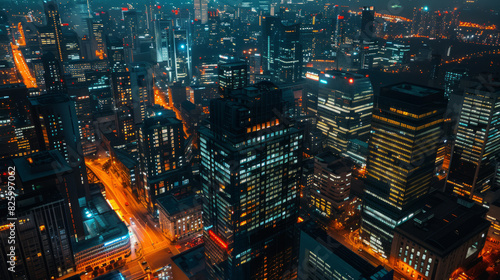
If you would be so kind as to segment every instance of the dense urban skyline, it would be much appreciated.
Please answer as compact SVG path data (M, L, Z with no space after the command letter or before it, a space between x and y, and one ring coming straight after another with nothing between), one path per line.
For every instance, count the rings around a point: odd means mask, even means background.
M13 280L77 279L240 280L310 279L439 280L500 279L500 10L497 0L397 1L250 0L134 1L70 0L59 1L2 0L0 10L0 279Z

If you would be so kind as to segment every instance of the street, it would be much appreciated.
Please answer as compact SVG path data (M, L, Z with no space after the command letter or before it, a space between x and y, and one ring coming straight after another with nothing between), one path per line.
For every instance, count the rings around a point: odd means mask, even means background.
M120 271L128 279L142 279L146 274L146 267L149 266L152 272L163 267L171 262L171 256L179 253L179 250L166 238L143 205L135 199L129 189L123 188L120 179L110 168L109 173L103 170L102 164L109 159L102 157L94 160L86 159L86 165L100 180L105 187L107 200L114 200L119 209L114 209L129 226L129 230L131 233L131 250L132 254L127 263ZM148 263L144 265L140 264L145 261Z

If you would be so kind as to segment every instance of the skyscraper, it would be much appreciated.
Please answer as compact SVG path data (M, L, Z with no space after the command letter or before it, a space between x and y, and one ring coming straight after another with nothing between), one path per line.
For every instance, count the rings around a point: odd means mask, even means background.
M337 153L344 153L347 151L348 141L354 139L367 140L369 135L371 118L373 106L373 89L369 78L362 75L345 72L335 71L327 71L324 75L320 75L316 84L318 88L318 97L317 110L318 122L317 126L326 137L326 141L327 146L337 151Z
M195 0L193 1L194 7L194 16L195 20L200 20L201 22L201 24L206 24L208 20L208 0Z
M1 215L0 224L0 250L1 254L0 277L6 280L22 279L26 277L36 280L58 278L75 271L75 267L70 237L70 226L66 219L67 214L64 200L54 186L50 188L20 196L16 200L18 207L15 212L18 220L14 229L16 242L15 251L16 258L15 265L15 273L7 270L9 258L8 254L12 245L10 238L11 232L8 228L10 223L7 219L7 199L0 203L0 211Z
M364 6L366 7L362 7L362 12L360 35L362 40L368 40L373 38L375 34L375 28L374 24L375 16L375 11L373 6Z
M43 75L45 83L45 89L47 94L65 94L67 93L60 62L56 56L53 53L49 52L42 55L42 63L44 71L44 75Z
M205 248L205 258L209 279L288 279L292 273L296 262L298 237L296 227L299 205L298 179L301 172L302 138L301 132L277 117L282 113L281 91L271 82L261 82L252 87L248 87L231 93L230 97L212 101L210 111L210 128L201 128L200 135L201 166L200 171L204 201L203 217Z
M291 83L297 81L301 78L302 64L302 49L300 41L300 24L284 24L280 18L268 16L264 18L263 29L263 43L262 47L264 60L263 64L266 71L270 71L275 81L283 83Z
M105 31L103 21L99 16L96 16L88 19L88 23L90 32L91 46L91 55L93 59L104 59L107 55L106 51L105 38Z
M453 188L453 193L470 198L477 202L482 203L483 199L483 193L490 189L494 182L493 182L497 167L497 159L500 154L500 148L498 144L500 140L500 84L490 81L484 80L480 82L472 82L465 88L461 110L458 125L457 134L453 150L450 169L447 182L450 189Z
M417 208L418 200L428 192L435 167L437 145L442 133L443 117L446 107L446 101L442 91L436 89L405 83L382 87L374 107L366 170L365 193L362 215L361 235L364 243L368 244L373 250L385 258L389 257L394 228L412 216Z
M48 30L54 35L56 53L53 53L61 63L63 60L63 55L62 51L63 41L60 16L56 2L50 1L48 2L44 2L45 15L46 17Z
M58 150L73 170L75 179L74 183L71 187L71 191L75 193L81 204L85 204L88 199L89 195L87 174L80 137L80 132L74 102L67 95L55 94L53 95L44 95L31 98L31 112L35 127L39 145L41 150ZM79 238L83 237L82 233L78 233Z
M445 96L450 99L451 94L456 94L459 89L460 82L464 79L468 77L469 73L468 69L462 68L457 68L447 71L446 71L444 79L445 85L444 83Z
M26 194L37 192L49 192L55 186L64 199L64 204L69 233L71 240L74 241L82 240L85 235L84 225L81 212L80 201L81 196L79 194L83 187L79 181L80 177L78 172L78 168L71 167L64 159L59 151L55 150L38 152L28 156L16 158L13 160L17 173L16 183L21 193Z
M182 122L176 119L172 112L164 110L156 113L156 115L146 119L140 127L139 132L139 148L142 167L142 174L146 189L146 201L151 208L155 201L157 195L163 192L149 187L149 182L169 171L181 168L184 164L184 148L183 127Z
M247 62L235 59L224 60L220 59L218 66L219 92L221 95L226 97L230 95L231 91L244 88L248 85L248 67Z
M156 51L156 62L161 63L165 62L167 67L172 68L171 61L171 56L170 52L172 40L173 40L172 35L172 20L162 19L159 14L155 16L159 17L154 20L155 43Z

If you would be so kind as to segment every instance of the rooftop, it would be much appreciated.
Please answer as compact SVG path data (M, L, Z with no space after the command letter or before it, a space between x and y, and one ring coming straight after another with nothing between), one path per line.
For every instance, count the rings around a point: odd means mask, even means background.
M172 260L182 271L189 279L196 275L200 275L201 277L196 279L207 279L203 272L205 271L204 251L205 251L204 243L199 245L194 247L188 250L176 255L172 257Z
M62 156L58 150L51 150L49 151L44 151L36 153L26 156L13 159L14 164L16 168L17 173L19 177L22 182L27 182L54 175L72 171L72 169L67 163Z
M89 202L89 208L83 209L84 225L86 233L86 239L83 241L77 242L73 244L73 249L75 254L107 242L113 241L124 236L128 236L129 232L127 226L120 219L116 213L107 202L101 193L94 193Z
M438 93L440 92L439 90L431 88L408 83L400 83L389 87L393 90L398 92L416 96L418 97L422 97Z
M34 210L38 207L51 203L58 201L64 202L63 198L59 192L55 187L51 187L39 190L18 196L16 199L16 213L19 214L23 213L25 211ZM8 217L7 213L8 211L8 200L2 200L0 203L0 217Z
M343 245L314 223L314 222L310 221L301 225L301 247L303 246L302 242L303 234L308 235L311 239L320 244L333 254L342 260L348 266L359 272L364 278L360 279L392 279L392 272L389 272L381 266L375 267L360 256ZM315 248L315 250L319 250L319 248Z
M484 217L487 209L472 202L464 199L452 197L439 192L430 195L425 201L426 203L421 212L412 219L396 227L395 231L439 255L444 256L458 247L473 236L488 228L490 224Z
M181 199L177 199L172 195L164 196L157 199L158 205L163 209L171 216L179 213L193 208L197 206L201 205L201 201L193 194L188 196Z
M316 156L316 159L320 162L327 164L327 168L333 173L338 174L351 172L352 171L353 163L349 158L346 158L338 156L329 151L320 154Z

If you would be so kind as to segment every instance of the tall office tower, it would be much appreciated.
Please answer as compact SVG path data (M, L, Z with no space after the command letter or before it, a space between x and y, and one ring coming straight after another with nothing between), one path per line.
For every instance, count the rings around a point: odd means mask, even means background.
M169 171L179 169L184 165L184 148L183 127L182 122L176 119L174 114L169 111L159 111L156 115L146 119L139 129L139 145L140 159L143 179L145 188L146 201L151 210L156 201L156 197L163 192L148 186L158 177Z
M431 16L429 9L426 5L425 7L417 8L415 7L413 11L413 18L411 28L411 35L414 36L427 36L430 34Z
M138 30L138 18L137 11L133 10L127 10L122 12L123 18L124 36L123 40L124 44L123 44L125 52L125 58L127 62L133 62L133 53L137 46Z
M443 117L446 107L446 100L442 91L436 89L405 83L382 87L374 107L366 168L365 193L362 210L361 236L364 242L384 258L389 257L393 235L393 228L412 217L418 208L419 199L427 193L434 173L437 145L442 133Z
M300 41L300 24L284 24L279 17L267 17L264 19L263 30L263 43L262 47L264 60L264 68L272 73L275 81L282 83L292 83L299 80L301 78L302 58L302 49Z
M47 23L47 28L53 35L54 33L55 49L56 52L54 54L61 63L63 60L62 51L63 39L62 35L60 15L58 10L57 5L53 0L48 2L44 2L44 6Z
M436 80L438 77L440 68L441 60L441 55L433 52L431 60L431 64L430 77L431 79Z
M317 155L314 160L314 174L311 187L310 185L309 203L312 208L328 218L337 218L340 212L348 202L350 194L352 174L354 162L347 158L339 157L328 151Z
M77 33L72 30L68 30L70 31L64 31L63 34L63 60L65 61L80 60L81 57L80 40Z
M78 197L84 203L89 196L87 174L80 137L79 125L77 120L74 102L66 95L57 95L45 95L34 97L30 99L32 116L41 150L58 150L71 167L75 170L75 186ZM83 238L83 235L78 236Z
M209 279L290 279L297 261L298 235L296 228L299 206L298 180L301 173L302 133L278 118L283 112L280 89L270 82L261 82L253 86L235 91L227 98L212 101L210 108L210 128L200 128L200 139L201 161L200 172L204 202L203 217L205 249L205 258Z
M160 15L156 15L157 17L154 22L155 41L156 53L156 63L166 63L165 67L170 68L172 67L171 63L172 63L171 55L170 51L172 47L171 46L173 38L172 37L173 33L172 32L172 20L162 19Z
M337 13L336 17L333 23L335 27L332 36L333 34L333 39L334 45L336 48L340 48L341 44L345 42L349 27L349 23L350 13L343 9L339 9Z
M200 20L201 22L201 24L206 24L208 20L208 0L195 0L193 1L194 7L194 16L195 20Z
M39 191L46 192L55 186L63 197L65 201L65 210L70 232L70 238L74 241L82 240L85 235L84 226L81 211L83 204L79 193L83 188L79 180L78 168L71 167L64 159L60 152L56 150L37 152L28 156L12 159L17 172L16 179L16 183L21 193L26 194Z
M498 144L500 140L500 126L499 122L500 114L500 84L485 80L480 82L472 83L465 88L458 126L458 130L452 157L450 169L447 182L453 189L453 193L470 198L479 203L483 203L483 193L492 187L497 166L498 158L500 154L500 148Z
M66 86L64 81L63 72L61 68L61 63L53 53L49 52L44 54L41 59L44 71L44 75L43 75L45 83L45 90L47 94L67 94Z
M218 66L219 92L222 97L228 97L232 91L246 87L248 84L248 66L246 62L241 60L233 59L228 60L220 60Z
M371 69L376 66L380 62L381 58L379 54L379 49L378 40L376 39L364 39L360 42L359 46L360 58L360 68L363 69Z
M97 117L97 116L112 115L115 107L114 103L114 99L111 82L111 78L109 73L101 72L88 72L85 74L88 85L89 94L92 104L92 114Z
M7 15L3 10L1 13L0 11L0 27L1 25L0 34L0 54L1 60L6 60L8 63L13 64L14 62L10 44L12 36L11 37L10 24L9 19Z
M374 24L375 16L375 10L373 6L364 6L366 7L362 7L362 12L360 35L362 40L368 40L373 38L375 34L375 28Z
M88 86L78 83L68 85L68 91L70 96L75 103L76 116L78 120L80 135L81 143L84 156L88 156L95 155L96 151L97 151L96 134L94 122L95 121L92 108L93 102L90 96L90 92Z
M198 68L198 83L201 85L209 85L214 86L218 83L219 79L218 72L218 66L217 62L211 59L210 60L206 60L201 62L201 64Z
M133 112L134 120L135 124L140 124L146 119L147 115L147 108L152 105L154 100L153 93L153 86L152 69L150 64L144 63L134 63L130 65L130 74L131 92L133 108L134 114Z
M13 229L16 243L14 252L17 257L15 261L15 273L8 270L10 258L7 254L11 252L12 244L9 237L13 234L8 228L11 221L8 221L8 201L4 200L0 205L1 218L0 223L0 249L1 255L0 278L7 280L24 279L28 276L28 279L38 280L58 278L75 271L75 267L70 237L70 224L67 223L65 202L57 190L52 185L50 188L17 197L16 200L17 204L16 215L18 221Z
M318 88L318 98L317 111L318 121L317 126L326 138L326 145L335 150L338 154L347 152L348 142L353 139L367 140L369 136L371 118L373 107L373 89L369 78L362 75L352 73L336 71L327 71L325 74L320 76L316 85Z
M289 25L283 25L280 33L279 42L278 55L276 60L277 62L277 71L275 79L281 83L294 83L301 79L302 71L302 46L300 42L300 24L293 24Z
M125 71L125 53L123 39L122 39L115 37L108 37L107 43L106 43L108 58L110 65L111 71L116 72Z
M29 99L28 101L29 92L24 84L0 85L0 142L3 143L0 147L0 159L5 158L16 157L30 154L38 150L38 145L34 127L29 115Z
M115 72L111 74L112 80L112 85L114 96L115 104L116 108L125 107L123 106L132 107L133 105L132 101L131 86L131 75L129 71L122 72Z
M445 96L449 99L452 94L458 94L458 93L460 82L469 76L469 70L464 68L455 68L453 69L445 72L444 83Z
M191 40L190 36L191 36L189 29L176 28L173 32L173 45L172 43L173 50L173 69L175 77L175 81L181 81L185 84L189 84L192 77L192 73Z
M101 59L101 60L105 59L107 55L105 41L105 33L103 21L100 17L93 17L88 19L88 23L90 32L91 48L91 54L93 59Z

